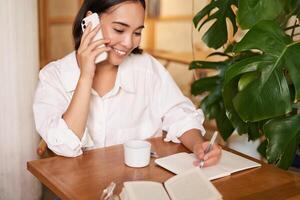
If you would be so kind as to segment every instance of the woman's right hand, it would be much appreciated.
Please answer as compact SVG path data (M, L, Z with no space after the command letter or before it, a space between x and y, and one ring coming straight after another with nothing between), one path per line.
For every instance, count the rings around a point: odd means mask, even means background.
M93 41L93 39L100 28L100 25L96 26L92 31L91 24L88 24L88 25L82 36L81 40L80 45L77 51L77 61L79 65L81 73L81 76L86 76L92 78L94 77L96 67L95 60L96 58L99 54L110 50L110 47L102 46L104 47L100 47L98 46L104 45L110 42L110 40L106 39L102 39L95 41Z

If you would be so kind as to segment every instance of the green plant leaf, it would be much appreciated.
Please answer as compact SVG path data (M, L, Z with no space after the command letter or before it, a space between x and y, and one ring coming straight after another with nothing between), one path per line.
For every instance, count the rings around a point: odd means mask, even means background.
M277 119L273 119L269 121L264 125L263 130L265 134L268 141L267 150L266 149L267 154L267 158L268 162L273 163L282 168L286 169L290 166L293 161L295 154L297 147L298 149L300 134L300 115L295 115L284 118Z
M284 2L281 0L240 0L239 2L238 9L237 20L242 29L248 29L250 28L260 21L265 20L273 20L277 17L283 12L283 8Z
M210 119L216 118L216 117L219 113L219 102L223 100L222 99L218 90L214 90L201 101L201 107L207 118Z
M226 53L220 52L214 52L210 54L206 57L219 56L223 56L228 58L232 58L232 56Z
M268 74L271 72L263 73L260 79L256 81L251 82L248 86L237 94L233 99L233 103L235 108L238 112L239 116L246 122L253 122L270 118L280 116L287 113L291 111L291 106L290 95L288 85L282 72L277 70L274 73L273 71L267 81L264 81L264 74ZM272 65L268 67L272 69Z
M224 68L228 65L225 61L219 62L202 61L195 61L191 62L191 63L189 67L189 69L220 69Z
M245 73L254 72L266 65L272 62L273 58L265 55L257 55L253 56L249 55L250 56L244 55L245 56L241 59L237 59L237 61L229 67L225 74L225 84L226 84L232 80L232 79L237 77L238 76L245 74Z
M289 73L289 77L290 76L295 88L295 99L293 100L300 100L300 77L299 79L300 71L300 61L299 57L300 49L300 43L293 43L293 44L288 47L290 48L287 48L285 53L284 60L285 65L284 66L288 69Z
M236 23L235 14L233 10L232 11L232 6L237 6L237 0L214 0L209 4L197 13L195 17L193 18L193 22L196 28L200 25L198 29L199 31L208 21L213 21L213 23L206 33L203 35L202 39L209 47L217 49L218 48L225 44L228 39L228 35L226 19L227 18L230 20L233 27L233 34L237 33L237 27ZM204 21L202 20L207 17Z
M218 75L211 77L203 78L198 80L193 83L192 88L192 94L195 95L202 93L205 91L209 91L209 95L204 98L201 102L201 107L205 114L206 118L210 119L215 118L219 132L225 141L232 133L234 129L230 121L227 117L225 108L224 103L222 97L222 83L224 80L224 72L230 65L232 58L228 59L230 60L219 62L195 61L190 64L190 69L206 68L209 69L218 69Z
M270 55L279 57L282 53L285 47L292 42L291 38L286 35L279 25L272 21L261 21L252 28L244 37L240 42L235 45L234 50L236 52L241 52L241 51L257 49L260 50L265 53L270 54Z
M228 118L236 129L239 134L242 134L247 133L248 129L247 123L244 122L239 116L233 105L232 98L236 95L238 91L236 87L236 86L238 83L238 78L233 78L235 79L232 79L226 83L224 83L222 95L223 95L223 99L226 110L226 114ZM225 81L226 82L226 78Z
M266 153L268 142L266 139L258 146L257 150L265 159L267 157Z
M197 95L202 93L206 91L210 91L211 90L217 86L219 81L220 81L220 77L216 76L211 76L213 77L207 77L199 79L194 82L193 83L191 87L191 92L193 95Z
M244 76L243 74L239 80L238 85L238 90L241 91L249 85L249 84L257 79L258 79L259 75L256 70L255 72L254 70L254 72L245 73Z
M297 75L300 75L300 62L298 59L297 55L300 55L300 43L293 43L291 39L287 36L286 36L281 28L273 22L269 21L264 21L255 25L235 47L235 51L248 51L252 49L258 49L262 51L263 55L254 57L240 61L227 70L225 78L225 84L234 78L240 79L241 75L251 71L256 71L260 74L259 78L249 83L233 97L232 97L235 110L244 122L253 122L283 115L288 113L292 110L291 103L291 96L286 78L284 75L284 69L287 69L294 85L296 100L300 99L300 81Z
M222 138L226 141L232 134L234 130L234 128L231 123L227 116L226 115L226 111L222 102L219 106L218 104L218 113L215 118L216 120L217 126L220 133L221 131L221 134Z
M248 140L252 140L253 141L259 138L260 137L259 124L260 123L248 123Z
M221 135L224 140L227 140L232 133L234 129L229 119L227 118L225 109L221 94L221 89L220 87L216 87L210 94L203 99L201 103L201 107L205 115L208 119L216 119L217 126L219 131Z

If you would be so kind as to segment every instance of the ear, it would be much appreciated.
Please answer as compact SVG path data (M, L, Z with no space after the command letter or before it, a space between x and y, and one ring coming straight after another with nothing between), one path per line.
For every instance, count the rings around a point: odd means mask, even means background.
M89 11L87 12L85 17L86 17L93 14L91 11Z

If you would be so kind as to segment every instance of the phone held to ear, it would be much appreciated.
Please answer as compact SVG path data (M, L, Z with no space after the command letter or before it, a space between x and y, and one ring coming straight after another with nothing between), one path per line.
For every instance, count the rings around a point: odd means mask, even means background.
M97 13L94 13L88 16L83 19L81 25L83 33L90 22L93 30L100 22L99 17ZM106 59L107 59L107 52L103 52L96 57L95 62L96 64ZM95 41L103 38L102 32L100 27L100 30L98 31L93 39L93 41ZM101 47L105 46L106 45L102 45Z

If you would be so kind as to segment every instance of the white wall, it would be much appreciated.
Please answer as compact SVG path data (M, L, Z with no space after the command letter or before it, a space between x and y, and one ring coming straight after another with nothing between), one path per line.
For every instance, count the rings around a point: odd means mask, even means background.
M0 17L1 21L0 42L0 85L1 89L0 96L0 199L7 200L29 199L32 200L39 199L41 194L41 184L26 170L26 161L36 159L35 151L37 146L38 138L34 130L32 110L32 104L33 94L36 86L38 70L38 50L37 1L33 0L0 0Z

